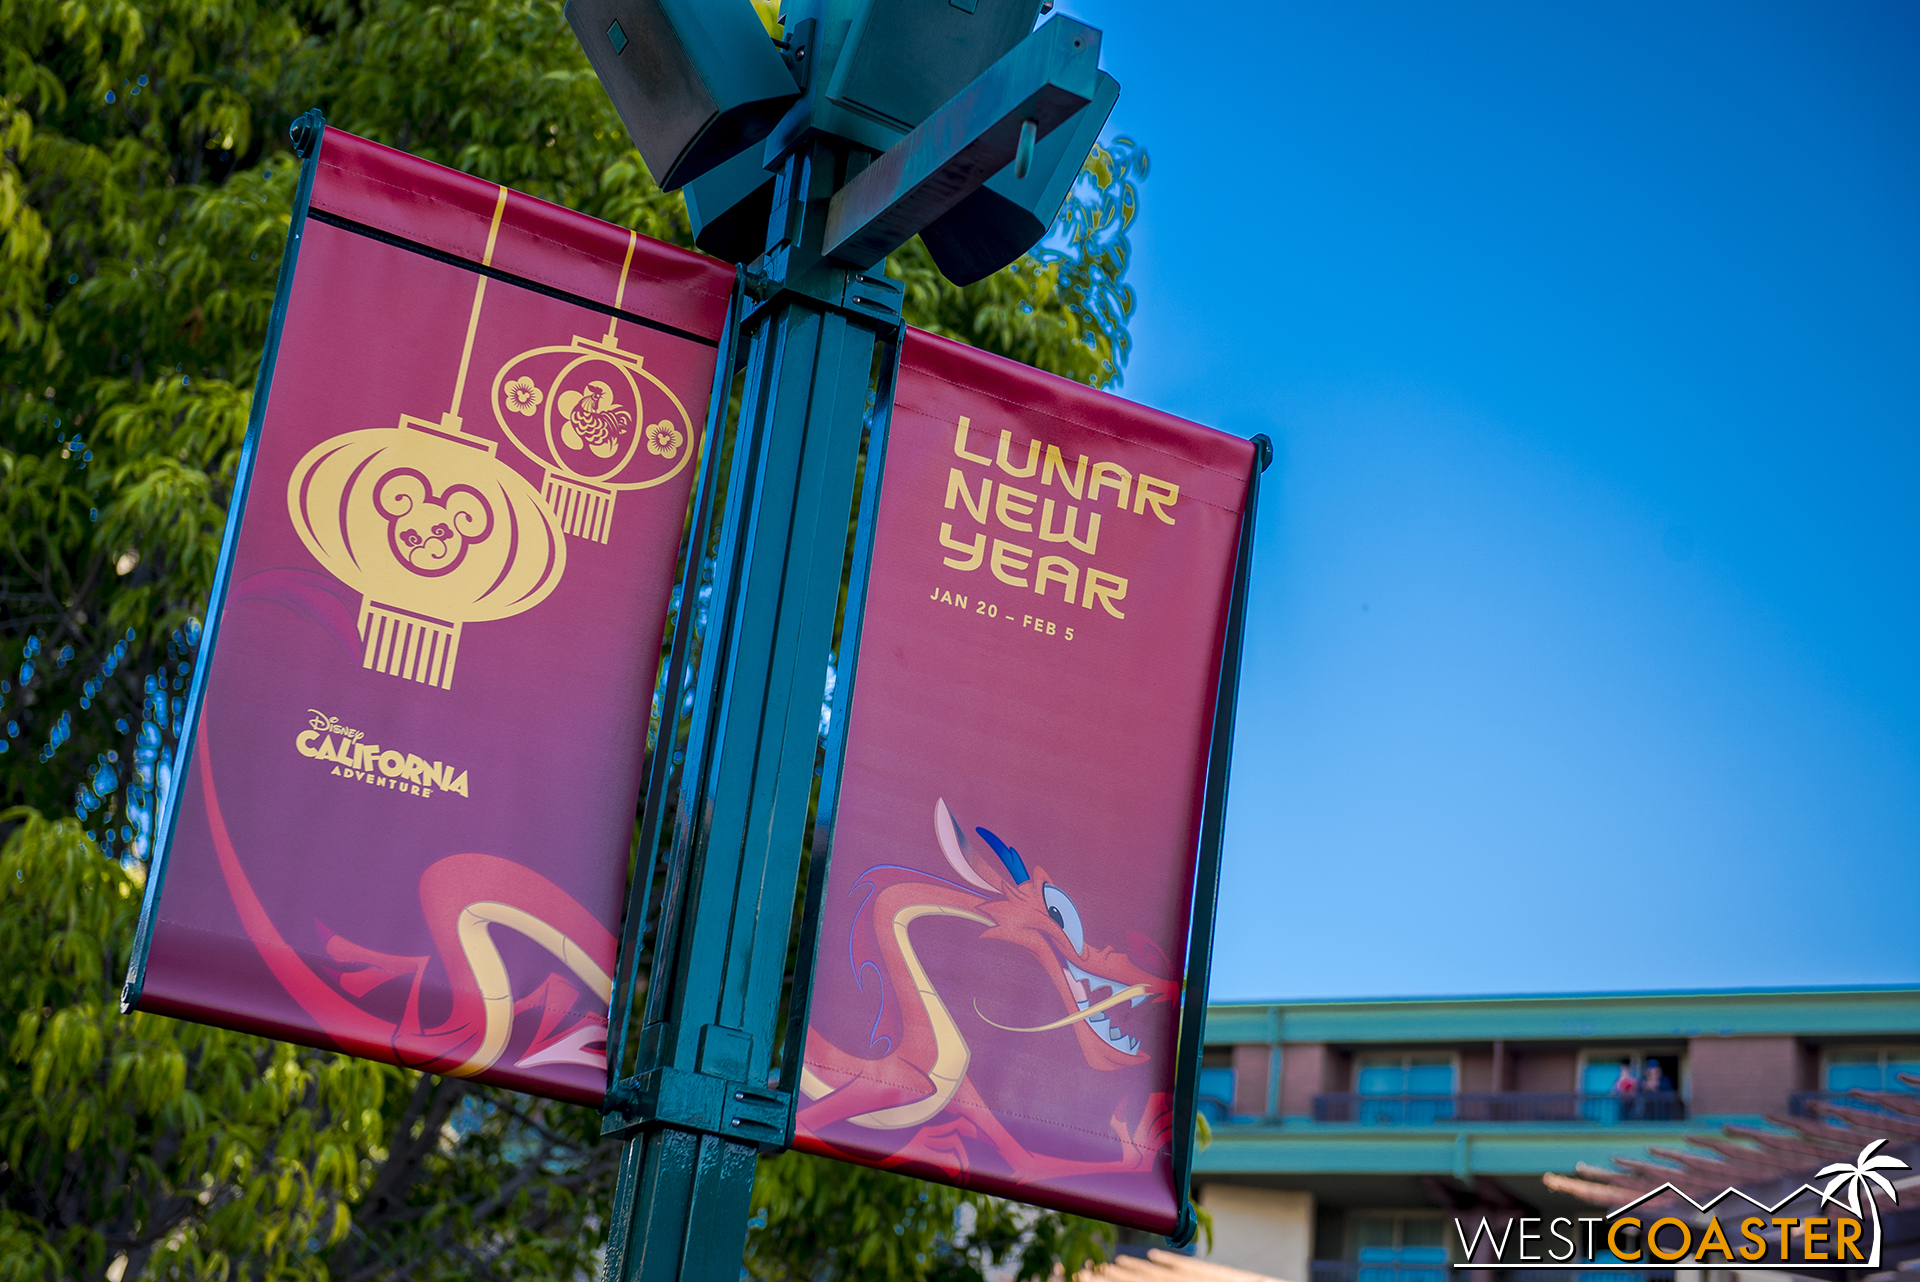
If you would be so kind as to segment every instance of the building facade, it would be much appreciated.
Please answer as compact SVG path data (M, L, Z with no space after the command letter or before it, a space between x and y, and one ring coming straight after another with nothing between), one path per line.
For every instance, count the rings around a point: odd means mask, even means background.
M1548 1214L1591 1214L1589 1208L1544 1186L1541 1175L1688 1148L1687 1135L1716 1135L1724 1125L1771 1126L1767 1118L1803 1115L1814 1101L1854 1089L1904 1089L1900 1074L1920 1074L1920 986L1221 1004L1210 1008L1200 1092L1213 1139L1196 1161L1196 1194L1215 1221L1212 1260L1294 1282L1441 1282L1460 1249L1450 1233L1452 1215L1492 1209Z

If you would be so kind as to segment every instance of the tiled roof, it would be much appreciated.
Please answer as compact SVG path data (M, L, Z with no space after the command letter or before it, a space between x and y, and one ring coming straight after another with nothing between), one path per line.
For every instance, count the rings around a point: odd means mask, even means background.
M1271 1277L1225 1266L1173 1252L1158 1249L1149 1251L1145 1257L1121 1256L1107 1263L1082 1270L1075 1282L1279 1282Z

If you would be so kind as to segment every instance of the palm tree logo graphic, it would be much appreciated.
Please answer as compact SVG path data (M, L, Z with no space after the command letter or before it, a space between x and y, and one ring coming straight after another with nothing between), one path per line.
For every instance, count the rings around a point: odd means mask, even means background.
M1839 1162L1829 1165L1817 1172L1816 1178L1833 1177L1820 1195L1822 1202L1844 1205L1855 1218L1860 1217L1863 1193L1873 1227L1872 1250L1864 1267L1877 1268L1880 1262L1881 1231L1875 1189L1885 1192L1891 1203L1897 1205L1898 1197L1895 1187L1881 1172L1885 1170L1907 1170L1908 1164L1894 1157L1875 1152L1888 1142L1883 1138L1866 1145L1854 1163ZM1844 1188L1844 1197L1835 1192Z

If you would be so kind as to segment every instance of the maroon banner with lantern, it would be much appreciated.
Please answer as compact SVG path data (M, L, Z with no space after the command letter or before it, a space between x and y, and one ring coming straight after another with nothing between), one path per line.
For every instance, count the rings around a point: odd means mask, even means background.
M139 1008L591 1104L604 1097L606 1019L650 706L671 586L733 278L729 267L331 129L309 167L311 202L296 213L278 344L268 351L239 500L203 652L203 685L181 758L180 801L154 872L127 998Z
M917 331L907 336L889 434L811 988L795 1147L1172 1234L1185 1201L1173 1175L1172 1112L1176 1041L1212 722L1244 503L1256 463L1251 443Z

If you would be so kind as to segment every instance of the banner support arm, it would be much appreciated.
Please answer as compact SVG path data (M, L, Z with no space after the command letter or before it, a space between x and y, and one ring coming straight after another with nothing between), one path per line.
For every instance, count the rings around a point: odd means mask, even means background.
M1190 1189L1196 1142L1197 1081L1201 1066L1239 680L1261 476L1273 457L1271 440L1263 434L1253 437L1257 462L1248 482L1230 597L1209 751L1190 934L1178 1040L1174 1102L1174 1174L1176 1195L1180 1200L1180 1225L1168 1241L1178 1249L1191 1244L1199 1228Z
M608 1095L602 1110L618 1110L630 1103L614 1090L627 1071L627 1053L639 959L654 878L662 856L660 846L670 787L689 657L697 629L699 591L706 561L704 532L709 528L721 466L722 446L747 294L743 270L737 268L716 363L701 451L701 472L690 500L690 517L678 607L663 683L660 719L652 751L633 867L624 912L614 990L609 1001L609 1035L607 1045Z

